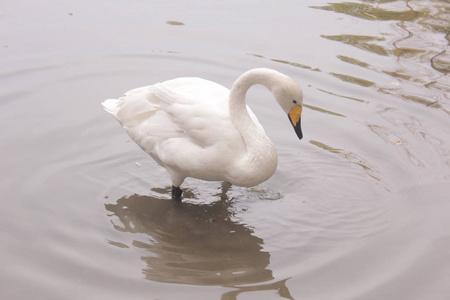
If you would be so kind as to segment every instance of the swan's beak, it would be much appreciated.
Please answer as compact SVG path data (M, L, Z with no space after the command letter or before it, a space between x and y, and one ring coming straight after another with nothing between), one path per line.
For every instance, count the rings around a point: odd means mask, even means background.
M288 114L289 120L290 120L299 139L302 139L303 136L301 128L301 121L302 107L298 105L294 105L290 110Z

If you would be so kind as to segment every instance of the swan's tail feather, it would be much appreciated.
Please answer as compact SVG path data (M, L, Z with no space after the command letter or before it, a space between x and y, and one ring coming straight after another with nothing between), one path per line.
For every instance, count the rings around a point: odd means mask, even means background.
M146 119L153 115L157 111L160 109L159 105L159 101L153 94L152 87L142 87L129 91L122 97L118 99L111 99L105 100L102 104L105 110L113 115L123 126L132 127L138 125Z
M119 106L120 100L118 99L108 99L104 101L103 100L102 104L105 110L111 114L115 116L117 116L117 113L120 107Z

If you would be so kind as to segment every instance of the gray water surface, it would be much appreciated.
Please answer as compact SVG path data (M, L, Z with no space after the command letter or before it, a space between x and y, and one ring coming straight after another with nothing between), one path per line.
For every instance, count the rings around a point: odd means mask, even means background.
M450 6L447 1L376 1L328 2L320 0L292 1L124 1L108 0L88 1L46 0L42 1L10 1L0 9L0 126L1 130L0 291L2 299L303 299L315 300L380 299L448 299L450 292L450 56L449 48ZM253 67L271 67L296 79L304 89L305 105L302 120L304 139L299 141L282 111L264 87L251 88L247 100L278 149L279 167L273 178L254 188L243 188L189 179L184 183L185 199L182 205L170 202L170 177L130 140L117 122L100 107L101 100L118 97L130 89L182 76L199 76L229 87L240 74Z

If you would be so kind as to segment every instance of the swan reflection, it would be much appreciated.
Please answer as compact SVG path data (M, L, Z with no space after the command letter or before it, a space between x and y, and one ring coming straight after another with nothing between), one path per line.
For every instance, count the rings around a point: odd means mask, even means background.
M134 195L118 199L116 204L105 204L106 209L111 213L112 223L115 229L122 232L145 234L145 238L135 239L132 244L136 247L146 250L149 254L140 258L146 263L143 273L146 279L159 282L198 285L219 285L228 287L266 282L274 279L272 272L268 268L270 261L270 254L262 249L263 240L255 235L251 228L240 222L234 217L235 212L231 201L225 199L209 204L201 204L181 203L149 196ZM264 289L270 289L270 285L262 285ZM275 285L273 289L280 290L279 286ZM283 280L282 285L286 288Z

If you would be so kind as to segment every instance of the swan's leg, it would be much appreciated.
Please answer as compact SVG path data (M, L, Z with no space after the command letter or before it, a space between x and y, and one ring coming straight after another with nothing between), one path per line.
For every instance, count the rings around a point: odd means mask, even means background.
M183 182L185 178L185 177L175 170L171 168L166 166L166 168L171 177L172 181L172 199L181 201L182 189L181 191L180 187Z
M172 186L172 199L174 200L178 200L182 201L181 200L182 191L180 187L178 187Z

